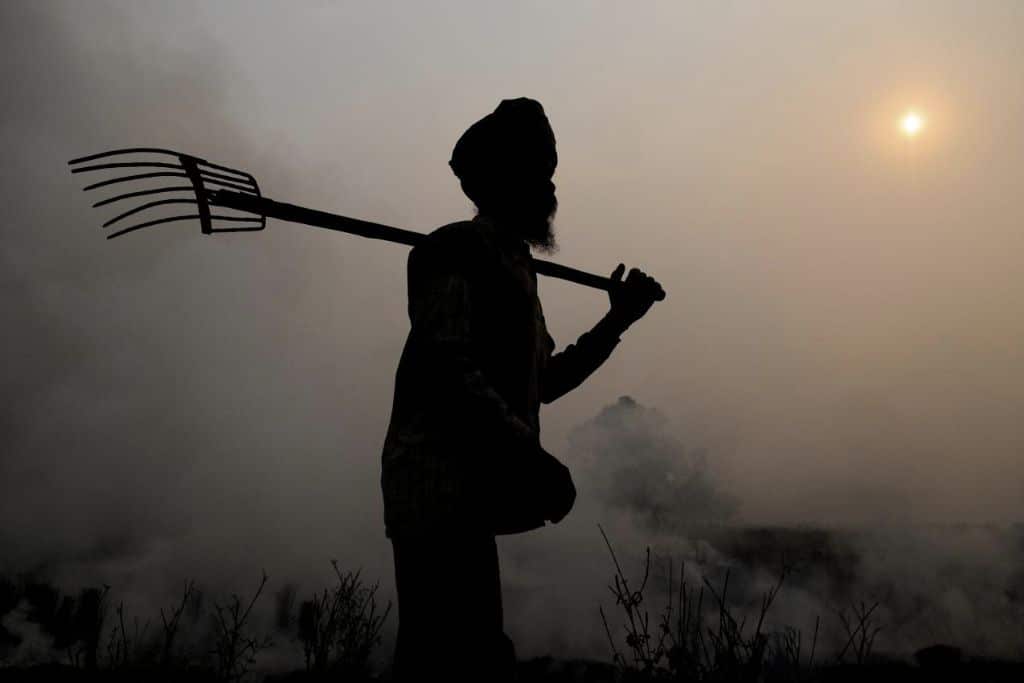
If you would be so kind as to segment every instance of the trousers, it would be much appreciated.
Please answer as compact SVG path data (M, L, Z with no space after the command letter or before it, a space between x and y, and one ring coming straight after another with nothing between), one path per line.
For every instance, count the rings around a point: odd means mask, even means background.
M502 683L514 681L516 659L514 646L503 630L503 610L497 549L494 535L451 532L412 536L392 535L391 540L394 554L399 624L393 659L393 680L408 683L414 681L493 681Z

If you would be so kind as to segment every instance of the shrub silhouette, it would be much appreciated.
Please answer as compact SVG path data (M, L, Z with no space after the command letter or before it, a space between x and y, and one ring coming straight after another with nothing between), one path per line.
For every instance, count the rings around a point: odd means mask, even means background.
M298 637L303 646L307 671L321 673L330 672L346 676L361 676L367 673L370 655L380 641L381 630L391 608L390 600L382 615L377 613L376 593L380 583L368 587L363 585L359 571L342 573L336 560L331 561L338 583L332 590L325 589L300 605L298 619Z
M673 572L670 562L667 603L653 627L644 594L650 574L650 548L646 550L644 573L639 587L634 589L625 574L603 529L599 527L614 564L615 574L610 589L625 617L625 654L621 653L602 606L599 610L613 656L624 682L664 680L754 682L763 680L765 663L770 654L775 658L790 658L789 669L800 671L800 639L798 630L769 635L766 631L766 617L790 569L783 566L776 583L764 593L753 625L744 617L738 617L728 603L729 575L727 570L720 592L705 578L701 587L686 586L684 566L680 566L678 591L672 583ZM813 662L814 650L813 644L808 665Z
M98 665L98 649L108 608L106 598L110 587L105 585L101 588L92 587L83 589L77 597L62 594L56 587L44 582L30 581L24 587L24 597L29 604L28 620L38 624L44 633L52 637L53 647L65 653L71 666L95 670ZM11 608L18 603L16 589L8 586L6 600L15 602Z
M226 605L215 603L213 613L215 628L214 654L216 659L216 670L218 679L231 682L240 681L246 676L259 651L271 646L272 642L269 637L259 638L251 634L249 628L249 621L253 608L265 588L269 576L264 571L259 585L249 603L243 608L244 600L234 593Z
M168 607L158 609L160 628L150 628L151 623L129 615L122 600L109 610L110 586L85 588L76 594L66 594L47 581L20 576L17 581L0 576L0 618L23 606L26 620L36 624L47 638L61 661L37 662L48 670L47 677L80 669L98 671L116 678L176 680L214 680L236 682L252 677L252 667L261 651L273 644L269 636L257 634L253 626L255 609L268 584L265 571L251 598L234 594L204 610L204 595L193 580L186 581L178 598ZM338 584L315 594L295 611L296 587L289 583L276 592L274 623L278 630L295 634L304 647L306 672L357 679L370 676L369 660L381 640L381 632L391 608L390 600L382 613L375 599L379 584L365 585L359 571L343 572L336 561L331 562ZM20 634L0 629L0 662L5 662L21 643ZM21 658L19 667L28 664Z

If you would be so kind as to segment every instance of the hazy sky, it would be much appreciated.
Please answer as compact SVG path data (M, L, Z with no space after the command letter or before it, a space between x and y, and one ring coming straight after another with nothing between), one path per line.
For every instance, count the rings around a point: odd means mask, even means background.
M1020 520L1024 514L1024 318L1021 313L1024 191L1024 3L1016 2L496 2L24 2L0 4L2 246L0 280L6 360L0 367L0 511L7 522L1 540L10 564L109 556L131 571L215 572L236 585L267 571L327 576L329 556L391 579L390 549L383 536L378 462L406 329L405 248L271 221L266 233L208 237L185 225L166 225L107 242L98 226L106 219L67 171L67 159L113 147L167 146L252 171L269 197L425 232L473 213L446 164L457 136L504 98L526 96L542 101L558 139L558 261L604 273L621 261L655 274L668 292L587 385L543 411L544 443L571 466L568 433L625 393L664 414L678 440L706 450L708 466L736 502L741 521L833 523ZM608 304L604 294L565 283L542 281L541 296L552 334L564 346L598 319ZM599 545L599 510L584 507L562 526L502 542L509 555L534 543ZM898 116L912 106L926 117L925 131L910 144L899 134Z

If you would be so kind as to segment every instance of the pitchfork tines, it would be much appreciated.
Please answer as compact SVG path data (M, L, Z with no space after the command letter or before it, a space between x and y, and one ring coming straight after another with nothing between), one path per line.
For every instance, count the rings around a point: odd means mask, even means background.
M111 188L130 190L95 202L93 208L119 203L125 208L131 199L135 205L103 223L105 229L133 216L144 219L140 222L123 227L108 235L109 239L144 228L167 223L198 220L203 234L264 230L266 217L258 213L225 207L212 201L218 191L226 190L257 198L261 196L257 182L251 174L209 162L200 158L166 149L154 148L125 148L73 159L69 163L72 173L103 173L108 177L82 188L87 191ZM196 213L177 214L170 207L178 208L182 205L195 206ZM226 209L226 213L211 213L211 205ZM166 179L184 179L189 184L171 183ZM161 195L170 195L165 198L155 198Z

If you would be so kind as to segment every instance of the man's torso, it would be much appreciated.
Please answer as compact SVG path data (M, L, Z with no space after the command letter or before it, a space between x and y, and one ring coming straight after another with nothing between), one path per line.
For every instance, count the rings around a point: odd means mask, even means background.
M409 270L410 319L414 322L398 367L391 420L382 455L382 486L384 491L386 534L484 524L475 518L472 500L479 500L481 482L472 480L480 459L513 458L499 423L492 423L489 411L476 415L474 405L489 402L479 394L481 381L492 388L511 413L534 431L539 431L540 386L542 370L554 347L543 318L532 260L526 244L486 221L476 220L451 224L430 234L426 247L409 259L427 262L427 269L442 260L446 262L431 274L428 292L416 291L422 284ZM462 365L454 369L437 360L437 348L429 329L417 331L417 320L444 321L443 334L457 338L450 348L467 350L458 356ZM480 373L463 374L466 363L476 366ZM463 336L472 343L460 346L458 337ZM449 328L447 318L458 320Z

